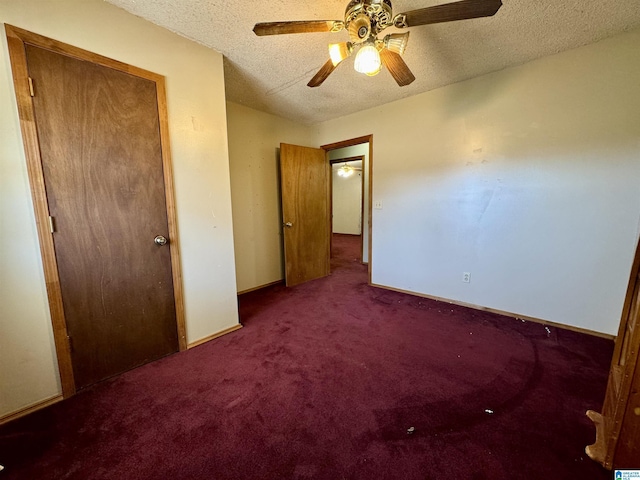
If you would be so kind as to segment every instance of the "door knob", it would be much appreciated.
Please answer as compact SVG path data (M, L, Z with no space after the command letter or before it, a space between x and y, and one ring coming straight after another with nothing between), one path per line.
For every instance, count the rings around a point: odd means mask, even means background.
M293 226L292 222L286 222L284 225L285 227L290 228Z
M166 245L168 242L167 238L161 235L159 235L154 238L155 245L156 244L160 246Z

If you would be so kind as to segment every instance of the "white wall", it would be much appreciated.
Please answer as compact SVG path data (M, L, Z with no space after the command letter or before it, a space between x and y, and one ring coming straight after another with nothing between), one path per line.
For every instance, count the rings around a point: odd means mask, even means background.
M1 0L0 5L0 22L14 25L166 76L171 148L174 168L178 223L184 280L186 319L188 342L192 342L238 324L234 263L222 55L153 25L100 0ZM0 394L0 417L57 395L61 392L41 261L11 74L4 29L0 39Z
M312 129L303 125L233 103L228 101L227 106L229 153L230 161L234 238L236 254L237 290L241 292L284 279L282 240L282 227L278 161L280 142L312 147L317 146L313 138Z
M363 263L369 263L369 176L370 166L369 152L370 144L368 142L361 144L329 151L329 156L330 160L334 160L359 156L364 156L363 170L364 192L364 202L362 222L363 245L362 258ZM338 135L332 142L327 142L317 141L322 145L351 139L358 137L348 134ZM319 125L320 131L324 131L323 125ZM359 136L369 135L367 133Z
M342 163L332 164L332 233L360 235L362 230L362 187L363 183L362 161L347 162L352 168L357 169L348 177L340 176L338 172L347 163Z
M594 44L321 124L318 143L325 144L374 133L373 201L383 201L383 210L373 210L373 283L492 308L610 334L616 334L639 229L640 209L640 29ZM471 272L471 283L462 283L462 272Z

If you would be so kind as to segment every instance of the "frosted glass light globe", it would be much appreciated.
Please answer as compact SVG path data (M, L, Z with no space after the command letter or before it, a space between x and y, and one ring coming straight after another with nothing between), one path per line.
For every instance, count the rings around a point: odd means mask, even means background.
M358 52L355 59L354 67L357 72L372 75L380 71L381 65L381 61L379 53L377 49L374 45L363 45Z

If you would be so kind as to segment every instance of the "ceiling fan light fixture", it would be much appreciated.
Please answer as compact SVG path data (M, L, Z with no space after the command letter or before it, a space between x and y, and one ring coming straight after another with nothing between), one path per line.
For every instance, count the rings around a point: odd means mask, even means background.
M406 49L408 42L410 32L407 32L403 34L391 34L387 35L384 39L384 46L389 50L393 52L398 54L403 55Z
M366 74L370 76L376 75L381 70L381 62L380 55L377 48L372 44L366 44L360 48L355 58L354 67L357 72Z
M338 176L345 178L349 177L355 172L354 168L345 164L345 165L339 168L337 172Z
M342 42L344 43L329 44L329 52L331 60L334 66L336 66L344 60L350 56L352 49L352 44L349 42Z

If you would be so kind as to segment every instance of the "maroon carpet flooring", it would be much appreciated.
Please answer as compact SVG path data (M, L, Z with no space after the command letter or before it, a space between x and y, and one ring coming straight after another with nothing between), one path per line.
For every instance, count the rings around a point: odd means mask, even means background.
M358 260L359 237L338 235L334 240L332 276L289 289L279 285L241 296L240 307L243 329L186 352L176 354L91 387L72 398L0 428L0 480L29 479L367 479L468 479L472 480L555 479L609 479L613 476L584 455L584 447L594 441L595 432L584 411L601 408L613 345L611 341L482 312L367 286L366 268Z

